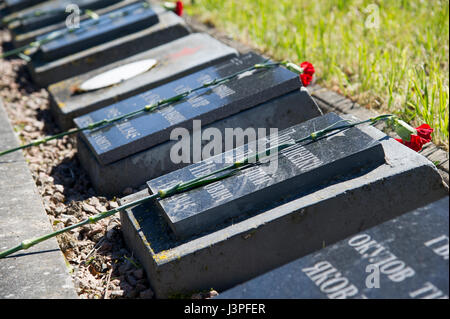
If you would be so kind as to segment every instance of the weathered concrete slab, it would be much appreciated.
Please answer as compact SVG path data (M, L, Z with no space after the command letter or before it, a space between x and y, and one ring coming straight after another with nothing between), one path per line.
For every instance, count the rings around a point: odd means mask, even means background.
M159 212L166 220L177 237L184 238L203 232L228 219L243 216L265 208L282 198L295 197L338 176L384 164L384 153L381 144L355 127L334 136L311 143L309 141L291 146L271 156L276 160L248 168L229 178L215 183L213 187L200 188L184 194L180 194L158 201ZM250 155L260 153L280 143L291 142L309 135L312 132L340 122L342 118L333 113L321 117L317 117L279 132L276 136L266 137L237 149L214 156L209 159L172 172L147 182L151 194L155 194L158 190L173 187L173 181L184 182L222 168L226 167L246 154Z
M80 132L80 136L85 140L100 164L105 165L169 140L174 128L184 128L192 132L194 119L202 121L202 125L206 125L250 108L287 93L300 89L301 83L298 75L281 66L274 68L262 69L244 73L239 77L214 87L206 88L192 93L189 97L168 106L164 105L153 112L146 112L108 126L89 131ZM85 127L96 122L141 110L147 105L152 104L164 98L170 98L188 90L201 86L206 82L232 75L239 71L247 69L255 64L262 63L265 59L258 55L252 53L244 56L235 57L217 65L212 66L130 98L74 119L77 128ZM129 82L137 82L136 77Z
M145 29L90 48L64 57L53 61L49 62L36 58L29 62L27 66L34 82L42 86L48 86L49 84L58 82L76 75L86 73L90 71L112 63L177 39L190 33L183 19L172 12L153 4L152 8L158 15L159 23Z
M112 4L121 0L53 0L44 2L14 13L5 17L8 19L11 17L18 17L22 19L13 22L8 25L8 29L16 29L20 32L30 31L52 24L60 22L65 20L67 15L65 11L68 5L73 4L77 5L80 10L90 9L95 10Z
M238 53L234 50L207 35L196 33L181 38L128 58L84 74L54 84L49 87L50 99L50 107L59 126L66 129L74 126L73 119L77 117L94 111L104 106L114 104L121 100L177 79L186 75L234 57ZM111 87L80 94L73 94L70 89L97 75L123 65L144 59L156 59L159 63L150 71Z
M246 219L235 219L217 226L217 229L182 241L176 239L164 219L158 215L154 204L140 205L121 213L122 230L127 243L146 270L150 282L158 298L164 298L176 293L188 293L194 290L210 289L225 290L282 265L369 228L396 217L404 213L448 195L435 166L422 156L395 141L374 127L361 127L362 131L380 141L385 153L386 163L370 171L365 171L349 176L343 176L319 188L311 189L307 194L287 202L273 203L273 207L259 212ZM124 198L121 202L125 203L149 195L148 190L144 190Z
M52 238L26 251L14 254L6 258L0 260L0 299L22 299L77 298L74 286L56 239ZM52 231L50 223L30 172L21 152L15 152L0 158L0 247L1 251L15 246L24 240L43 235ZM13 131L0 99L0 149L2 150L20 145Z
M449 287L449 196L353 236L267 273L220 294L216 299L257 299L320 298L343 299L351 298L402 299L408 298L421 299L448 299Z
M10 29L11 39L14 47L20 47L25 45L33 41L38 37L44 34L48 34L56 30L66 27L66 21L61 22L47 25L37 29L29 31L22 31L19 29ZM112 10L117 9L136 2L141 0L123 0L118 2L96 10L95 11L98 15L102 15ZM90 19L86 14L80 15L80 23L85 20Z

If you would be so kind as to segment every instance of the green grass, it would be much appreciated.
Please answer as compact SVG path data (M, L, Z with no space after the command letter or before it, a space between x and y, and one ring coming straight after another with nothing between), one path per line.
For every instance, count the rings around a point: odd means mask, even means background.
M278 60L288 59L294 62L310 61L316 67L316 82L343 94L362 105L383 112L395 113L411 124L417 126L425 122L435 128L434 142L448 149L449 131L448 121L449 115L449 1L409 1L319 0L309 1L289 0L223 0L196 0L194 4L185 4L186 12L225 31L236 39L245 42ZM370 27L368 23L377 21L370 19L376 15L374 8L379 12L379 28Z

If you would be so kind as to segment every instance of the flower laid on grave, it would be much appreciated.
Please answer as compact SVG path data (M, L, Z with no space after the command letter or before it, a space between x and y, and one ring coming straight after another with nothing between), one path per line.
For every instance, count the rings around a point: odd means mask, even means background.
M163 6L168 10L170 10L172 11L179 16L182 16L183 12L183 2L181 1L176 1L175 3L171 2L165 2Z
M302 82L303 86L308 86L311 82L313 78L315 71L314 67L310 62L306 61L300 64L300 66L296 65L292 63L287 63L286 67L292 71L298 73Z
M303 72L300 76L302 82L305 87L309 85L311 82L313 78L313 74L315 73L315 70L313 66L310 62L304 61L306 62L301 63L300 66L303 70Z
M218 86L232 80L238 80L239 76L250 71L268 69L283 66L292 71L300 75L305 71L298 65L287 61L279 62L269 62L263 63L259 63L230 75L221 78L217 78L206 82L195 88L187 90L169 98L156 101L155 103L149 104L138 110L112 118L106 118L83 127L76 128L54 135L35 140L27 144L4 151L0 151L0 156L1 156L23 149L40 145L52 140L61 138L65 136L72 135L83 131L92 130L107 126L120 121L131 118L139 114L153 112L161 108L185 99L193 93L202 90Z
M160 200L178 194L190 191L197 188L208 185L233 176L241 171L263 163L268 157L273 155L277 156L283 150L297 144L306 142L311 143L317 140L363 124L374 125L381 121L391 120L396 117L388 113L387 115L382 115L362 121L352 122L348 120L341 120L323 129L312 132L298 139L285 142L267 149L261 152L249 155L224 167L185 182L177 182L172 187L165 189L160 189L153 194L113 209L90 217L81 222L66 227L51 233L38 237L22 241L20 244L4 251L0 252L0 258L3 258L16 252L21 250L25 250L39 243L71 230L85 225L95 223L126 209L152 200ZM258 68L267 67L267 64L257 64ZM279 63L272 63L271 66L281 64ZM210 85L211 81L205 84ZM179 100L180 96L175 97Z
M182 1L177 1L176 4L175 12L178 16L182 16L183 12L183 5Z
M416 128L412 127L403 121L397 118L394 118L391 123L393 126L396 133L400 136L400 140L399 138L394 139L417 152L421 150L424 144L431 142L431 135L434 130L427 124L423 124Z

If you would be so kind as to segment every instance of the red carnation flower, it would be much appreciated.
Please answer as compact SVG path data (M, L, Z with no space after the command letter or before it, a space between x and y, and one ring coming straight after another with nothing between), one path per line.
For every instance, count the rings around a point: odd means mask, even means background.
M300 66L301 67L303 71L301 75L300 73L300 77L302 82L305 87L309 85L311 82L313 78L313 74L315 73L315 70L313 66L310 62L304 61L306 62L301 63Z
M434 130L435 129L431 128L428 124L423 124L416 128L417 134L420 137L428 141L429 143L431 140L431 135Z
M182 16L183 12L183 2L181 1L177 1L176 4L174 12L179 16Z
M417 152L421 150L424 144L431 142L431 135L434 130L435 129L431 128L428 124L423 124L416 128L415 129L418 135L412 134L410 136L410 140L409 142L402 139L394 139L406 146L412 149Z
M411 135L411 139L408 143L408 141L404 141L401 139L394 139L406 146L412 149L417 152L421 150L424 144L430 142L424 139L419 136L415 135Z
M164 2L163 6L168 10L170 10L172 11L179 16L182 16L183 12L183 2L181 1L176 1L175 3L173 2Z
M310 84L312 80L312 76L308 74L300 74L300 78L302 82L303 86L305 86L305 87L309 85Z

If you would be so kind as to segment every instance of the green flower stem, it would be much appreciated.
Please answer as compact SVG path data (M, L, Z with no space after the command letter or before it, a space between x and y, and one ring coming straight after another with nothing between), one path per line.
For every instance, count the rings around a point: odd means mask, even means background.
M2 24L5 25L9 24L16 21L20 21L35 17L51 15L63 12L66 12L62 9L53 9L45 11L39 10L38 10L22 15L17 15L12 17L8 19L6 18L2 19Z
M261 159L271 154L275 148L278 152L286 148L308 140L315 141L320 137L325 137L327 133L345 130L369 122L371 126L380 121L390 119L394 115L382 115L377 117L362 121L350 123L346 120L340 121L321 130L314 132L309 135L292 142L287 142L270 148L262 152L246 157L242 160L238 161L212 172L185 182L181 182L170 188L164 190L160 190L154 194L121 206L117 208L94 215L81 222L40 237L24 241L16 246L0 253L0 259L5 257L18 251L27 249L41 242L73 229L89 224L95 223L102 219L106 218L115 214L120 211L143 203L152 200L161 199L169 197L176 194L192 190L196 188L210 184L234 175L238 172L254 165L260 164ZM336 124L346 122L346 124L337 127Z
M30 147L39 145L55 139L74 134L87 130L93 130L110 125L116 122L133 117L141 113L152 112L160 108L174 103L184 99L194 92L214 86L217 86L227 82L235 78L241 74L256 69L265 69L274 67L279 65L282 63L268 63L264 64L256 64L252 66L225 77L206 82L197 88L191 89L169 98L160 100L152 104L147 105L138 110L128 113L109 119L104 119L90 124L84 127L76 129L72 129L68 131L33 141L27 144L0 152L0 157L7 154Z
M55 31L49 34L44 38L43 39L31 42L21 47L5 52L4 53L0 55L0 58L4 58L15 55L19 55L23 53L32 48L36 48L37 49L41 47L43 45L61 37L69 33L73 32L73 29L70 29L66 28L68 29L63 29Z
M129 203L108 211L106 211L90 217L81 222L64 228L40 237L26 240L14 247L0 253L0 259L21 250L25 250L39 243L71 230L88 224L92 224L126 209L143 203L148 201L171 196L175 194L187 191L206 185L210 184L228 177L235 174L238 170L234 170L220 176L212 178L207 178L224 170L221 169L214 172L187 182L180 183L169 189L155 193L155 194L147 196L143 198Z
M5 58L11 56L16 55L23 52L24 51L32 47L31 44L31 43L28 44L23 46L6 52L0 55L0 58Z
M65 136L74 134L79 132L83 130L81 129L73 129L68 131L51 136L46 137L41 139L35 140L27 144L17 147L4 151L0 152L0 156L2 156L13 152L33 146L37 146L45 143L52 140L61 138Z
M43 236L39 237L33 239L25 240L18 245L5 251L0 253L0 259L5 257L13 253L21 250L25 250L39 243L71 230L80 227L84 225L89 224L95 223L100 220L115 214L120 211L133 206L138 205L145 202L158 197L158 194L153 194L155 195L148 196L142 199L134 201L114 209L100 213L96 215L90 217L79 223L66 227L62 229Z
M43 10L38 10L22 15L17 15L8 19L6 18L2 19L2 24L5 25L9 24L16 21L22 21L31 18L43 16L50 16L55 14L64 13L65 13L65 9L50 9L52 10L41 11ZM95 16L95 12L89 9L85 9L87 10L80 10L80 14L86 14L89 16L94 13ZM145 7L148 7L148 3L146 3L142 5Z

